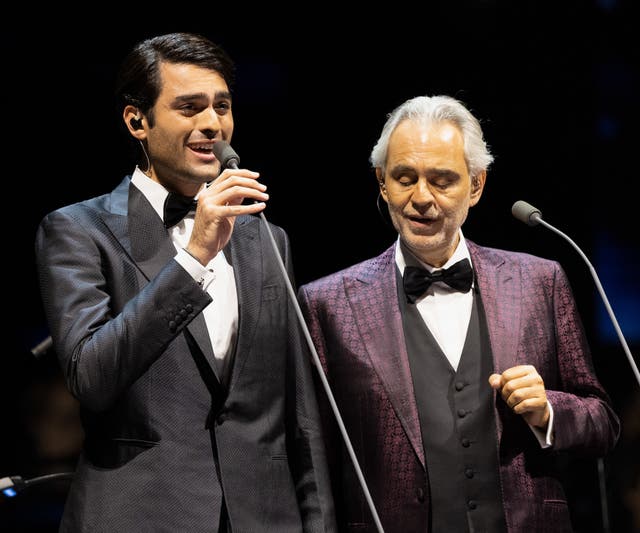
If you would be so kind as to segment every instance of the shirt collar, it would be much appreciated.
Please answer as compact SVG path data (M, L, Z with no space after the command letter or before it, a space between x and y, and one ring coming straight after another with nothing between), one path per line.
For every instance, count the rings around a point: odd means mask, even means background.
M164 204L169 192L165 187L148 176L137 166L136 167L132 176L131 183L135 185L142 193L150 203L156 212L164 222ZM199 195L196 195L196 200Z
M137 165L132 176L131 183L138 188L150 203L162 220L163 218L163 209L165 200L168 195L168 191L159 183L155 181L142 172L140 168Z
M395 260L401 274L404 274L404 269L408 264L425 268L430 272L438 269L423 262L413 255L401 242L400 235L396 241ZM473 266L467 245L461 229L459 229L459 242L453 254L441 268L447 268L466 257Z

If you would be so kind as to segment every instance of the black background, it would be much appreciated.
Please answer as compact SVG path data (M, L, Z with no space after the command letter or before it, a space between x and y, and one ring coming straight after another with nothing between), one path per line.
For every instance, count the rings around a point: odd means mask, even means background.
M287 9L276 6L172 6L164 12L149 11L115 14L98 7L93 11L38 13L6 20L2 34L3 66L4 193L17 203L5 211L5 346L0 369L5 400L0 419L4 449L0 459L0 475L40 476L40 461L32 455L24 414L24 399L35 382L56 373L53 353L35 361L29 350L48 335L39 299L33 254L35 230L43 215L57 207L110 191L134 168L111 97L115 72L126 51L139 39L170 31L197 31L222 44L237 64L237 82L234 94L234 145L244 167L260 171L271 197L264 216L287 229L292 242L298 284L378 254L391 244L396 235L376 207L377 185L367 160L388 113L409 97L426 94L449 94L462 100L480 118L494 158L481 204L472 209L464 227L465 235L479 244L523 251L558 260L569 275L591 341L596 369L626 427L633 428L640 414L632 405L640 390L585 263L569 243L541 226L530 228L511 217L511 205L522 198L539 208L546 220L569 235L592 261L633 354L639 351L640 286L633 276L640 265L637 223L639 53L635 30L640 19L633 1L479 1L425 2L417 6L389 3L382 7L312 4ZM601 514L603 480L612 532L634 531L623 494L628 474L639 469L637 438L625 433L615 452L605 460L605 477L599 478L595 460L576 460L567 465L567 484L577 531L606 531ZM53 531L60 496L34 492L0 504L0 531Z

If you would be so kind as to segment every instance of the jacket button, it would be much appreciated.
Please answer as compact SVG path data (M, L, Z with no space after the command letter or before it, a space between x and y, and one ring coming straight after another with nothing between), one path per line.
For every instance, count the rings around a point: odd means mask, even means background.
M472 479L474 476L474 470L471 468L466 468L465 471L465 475L468 479Z
M472 510L476 509L477 508L477 504L475 500L469 500L467 504L469 509Z
M466 438L462 438L461 441L462 446L466 448L470 446L470 440Z
M465 409L458 409L457 413L460 418L462 418L466 416L467 412Z
M455 383L455 387L457 391L461 391L464 387L465 386L463 382L459 381Z
M418 501L422 503L423 502L425 501L425 492L423 488L421 487L419 487L416 492Z

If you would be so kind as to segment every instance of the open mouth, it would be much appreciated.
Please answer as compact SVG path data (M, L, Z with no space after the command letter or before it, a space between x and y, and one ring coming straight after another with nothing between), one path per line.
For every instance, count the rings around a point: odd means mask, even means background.
M437 222L437 219L430 218L416 217L408 216L407 219L412 230L418 233L427 232L433 231L435 226Z
M213 154L213 144L215 143L209 142L203 142L201 143L191 143L187 146L195 152L203 154L209 154L207 155Z
M413 223L423 225L427 225L425 226L431 225L436 222L436 220L431 218L427 218L419 217L408 216L407 218Z

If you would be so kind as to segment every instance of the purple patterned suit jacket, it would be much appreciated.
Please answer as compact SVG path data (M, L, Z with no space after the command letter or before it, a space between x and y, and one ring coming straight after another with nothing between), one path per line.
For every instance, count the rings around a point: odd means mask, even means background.
M588 345L567 277L558 263L526 254L481 247L467 240L486 314L495 369L499 373L515 365L534 364L544 381L554 412L555 439L553 449L542 449L521 417L508 410L500 398L495 401L501 488L508 533L571 531L567 499L553 466L556 451L574 451L593 456L605 455L615 444L619 434L619 421L593 370ZM428 532L429 494L420 426L397 298L395 244L379 256L302 286L299 292L301 306L359 464L386 533ZM342 531L376 531L364 494L336 426L328 401L323 406L337 509ZM323 390L319 399L328 400Z

